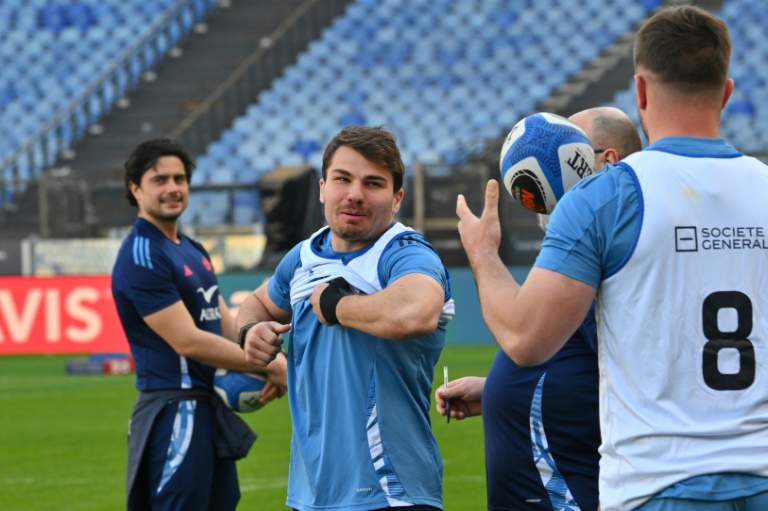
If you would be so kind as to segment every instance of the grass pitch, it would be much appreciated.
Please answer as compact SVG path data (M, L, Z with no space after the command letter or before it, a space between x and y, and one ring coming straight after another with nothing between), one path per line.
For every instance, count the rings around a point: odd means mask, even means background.
M0 509L12 511L99 511L125 509L125 494L127 424L136 394L133 376L69 376L64 371L66 356L0 356ZM258 511L285 510L290 434L290 418L286 399L281 399L255 413L241 415L259 435L248 457L238 463L242 496L239 509ZM444 502L446 511L482 510L486 508L482 423L480 417L447 423L433 411L432 422L444 462ZM435 385L442 385L442 365L449 364L451 380L462 376L487 374L496 352L496 345L446 346L435 372Z

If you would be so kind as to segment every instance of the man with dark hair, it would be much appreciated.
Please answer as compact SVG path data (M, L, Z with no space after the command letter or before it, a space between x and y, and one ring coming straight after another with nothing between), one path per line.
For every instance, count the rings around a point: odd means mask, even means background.
M489 182L481 219L471 214L462 195L458 199L459 230L477 283L484 319L506 353L520 365L540 364L556 353L579 326L597 294L601 426L600 499L602 511L629 510L655 511L768 510L768 341L768 294L765 277L768 273L768 168L756 159L741 154L720 137L720 115L735 85L727 76L731 45L726 25L699 7L682 6L663 9L648 19L638 33L635 49L637 108L650 146L572 187L555 209L538 259L521 287L499 260L498 183Z
M598 504L599 425L598 396L597 336L594 312L592 308L585 320L559 353L544 364L531 367L519 367L503 350L499 351L486 378L470 376L451 381L447 389L442 386L435 393L438 413L446 415L446 400L451 400L451 415L458 420L482 414L484 430L486 468L487 506L489 511L516 509L550 511L559 509L594 510ZM640 137L633 121L623 111L610 107L596 107L573 114L569 119L583 130L596 150L594 169L599 171L606 162L613 163L641 149ZM539 214L539 224L545 232L549 216Z
M233 370L266 372L269 382L262 393L262 403L285 393L285 358L281 357L266 367L248 362L235 342L234 320L218 290L218 283L208 254L201 244L178 231L177 220L187 205L193 161L182 147L168 139L156 139L139 144L125 164L125 182L128 201L138 209L138 218L120 248L112 274L112 293L136 366L138 397L129 427L128 510L234 510L240 497L235 460L245 456L256 437L248 426L228 409L212 391L214 373L217 367Z
M280 334L290 330L288 341L288 393L293 427L287 504L300 511L343 510L367 511L396 507L416 511L442 509L442 462L431 427L429 415L433 371L444 344L446 324L453 314L448 274L435 251L421 234L393 220L402 200L404 167L393 134L379 127L351 126L343 129L327 146L323 159L320 198L328 225L294 247L281 261L271 279L252 293L239 309L236 325L248 359L267 363L280 352Z

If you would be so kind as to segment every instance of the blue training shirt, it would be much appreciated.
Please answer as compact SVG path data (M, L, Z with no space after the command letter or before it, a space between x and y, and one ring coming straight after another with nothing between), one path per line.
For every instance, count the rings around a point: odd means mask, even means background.
M433 372L445 340L445 324L441 322L437 330L428 335L402 340L386 340L339 325L328 327L318 321L307 297L290 306L290 289L294 275L302 264L300 243L284 257L268 285L269 298L281 308L292 312L288 354L288 393L293 427L287 505L304 511L325 510L365 511L389 506L394 503L428 505L442 509L442 462L429 418ZM420 273L432 276L450 297L448 276L437 254L419 233L412 231L399 236L385 248L377 263L373 256L370 264L377 264L382 289L406 274ZM331 249L329 230L313 238L312 257L337 260L346 265L356 258L365 257L374 244L353 252L337 253Z
M221 335L218 283L207 252L200 243L180 233L178 244L168 238L150 222L139 217L119 250L112 273L112 292L118 313L129 344L136 368L136 387L141 391L189 388L211 388L215 368L177 354L172 347L149 327L143 318L182 300L199 329Z

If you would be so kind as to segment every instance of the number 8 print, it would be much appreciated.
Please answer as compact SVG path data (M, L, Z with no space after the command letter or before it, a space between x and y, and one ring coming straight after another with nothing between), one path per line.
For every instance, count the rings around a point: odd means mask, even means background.
M755 353L753 344L748 338L752 331L753 325L753 308L749 297L743 293L736 291L722 291L712 293L706 297L703 303L703 332L708 341L704 346L703 353L703 375L705 383L710 387L716 390L726 391L731 390L743 390L751 386L755 378ZM737 349L739 356L739 371L735 373L721 373L718 367L718 356L720 351L727 348ZM725 307L735 309L737 316L736 330L732 332L722 332L718 323L718 312Z

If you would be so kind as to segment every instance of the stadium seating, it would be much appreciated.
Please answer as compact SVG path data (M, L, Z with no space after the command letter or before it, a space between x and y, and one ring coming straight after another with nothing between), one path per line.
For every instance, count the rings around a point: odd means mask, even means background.
M5 0L0 5L0 163L0 180L22 180L36 176L41 169L52 164L60 152L85 133L88 126L98 121L141 75L155 63L158 48L161 54L192 28L193 24L214 7L214 0ZM0 206L12 200L14 193L23 190L23 183L3 187ZM166 28L161 24L166 17L188 5L190 14L179 21L169 17ZM123 59L131 59L130 73L116 66ZM28 154L18 154L15 161L8 160L25 145L31 145ZM46 130L47 134L37 141L35 136Z
M730 100L723 113L721 135L739 150L749 153L765 151L768 146L768 44L764 36L764 27L768 25L768 12L765 8L765 0L732 0L724 4L720 12L715 13L727 23L732 39L732 56L729 74L735 81L735 88ZM639 124L635 103L634 82L627 89L619 93L612 104L626 111Z
M193 185L252 186L262 174L278 167L307 163L319 169L324 145L342 127L349 124L388 125L396 134L409 173L417 162L461 163L484 140L496 139L637 22L662 3L658 0L618 3L611 0L359 0L348 7L260 96L255 102L200 155ZM0 167L0 180L13 180L17 184L0 188L0 207L10 202L24 189L23 180L35 177L118 101L151 65L191 30L193 24L212 9L216 0L2 0L0 10L0 163L34 141L12 167ZM768 47L763 34L768 18L764 0L728 0L719 14L730 26L734 45L731 74L736 79L736 89L723 117L723 135L744 152L765 151L768 143ZM261 219L256 194L208 191L193 199L183 221L196 225L255 222ZM632 83L612 102L637 120ZM194 7L183 19L159 28L159 20L183 4ZM51 130L35 141L44 126Z
M616 7L612 0L593 0L586 10L578 0L547 0L510 2L505 0L361 0L353 4L278 77L250 108L217 140L211 143L200 161L215 168L229 168L236 176L249 169L248 179L234 178L239 182L254 182L260 174L280 165L293 165L305 162L319 169L325 144L343 126L353 124L388 125L397 136L408 171L418 162L461 161L479 139L496 139L561 84L648 13L658 2L650 1ZM568 23L564 23L561 13L568 11ZM214 174L204 173L208 181Z

